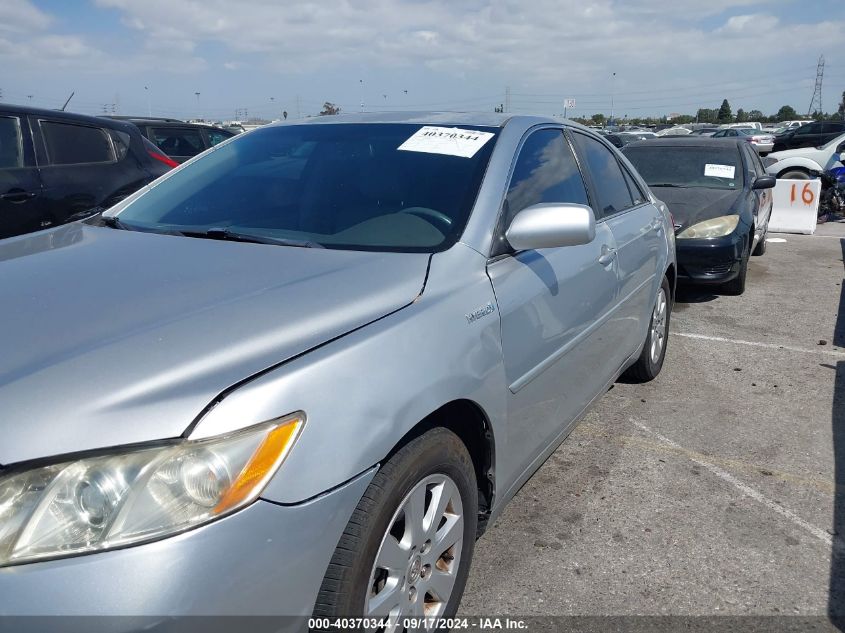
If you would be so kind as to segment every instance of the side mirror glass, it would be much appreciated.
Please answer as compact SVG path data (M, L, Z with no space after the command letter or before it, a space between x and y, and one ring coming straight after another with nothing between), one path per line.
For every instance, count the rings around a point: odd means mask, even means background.
M590 243L595 237L595 216L590 206L564 203L541 203L524 208L514 217L505 233L508 242L514 250L527 250L580 245Z
M770 189L775 187L777 182L776 177L769 175L766 175L757 177L753 184L752 188L756 190L766 189Z

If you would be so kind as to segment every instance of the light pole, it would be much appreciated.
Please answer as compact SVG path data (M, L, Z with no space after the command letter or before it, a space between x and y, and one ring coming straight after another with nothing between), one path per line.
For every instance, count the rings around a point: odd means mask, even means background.
M359 80L361 90L361 94L360 111L363 112L364 110L364 85L363 78Z
M144 86L145 92L147 98L148 106L148 116L151 117L151 104L149 90L148 86Z
M611 103L610 120L610 124L613 125L614 111L614 97L615 81L616 73L613 71L611 79Z
M201 119L205 118L202 115L200 105L200 95L201 93L197 91L195 94L197 99L197 103L199 118Z

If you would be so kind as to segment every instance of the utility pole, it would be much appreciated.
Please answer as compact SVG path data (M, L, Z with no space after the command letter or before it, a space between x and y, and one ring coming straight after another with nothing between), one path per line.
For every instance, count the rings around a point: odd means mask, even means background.
M611 79L611 103L610 116L610 120L609 124L613 125L614 111L614 100L615 82L616 72L613 72Z
M511 106L511 93L510 88L511 87L507 86L505 92L505 97L504 112L510 112Z
M151 104L149 91L149 87L145 85L144 87L146 96L147 98L148 112L148 116L151 117L152 116L151 109Z
M298 94L296 97L296 104L297 120L301 119L301 98Z
M201 111L200 102L200 95L201 93L197 91L195 94L197 99L197 103L198 113L200 119L204 118L202 115Z
M822 89L825 61L823 54L818 60L817 71L814 90L811 100L807 115L810 116L814 111L823 114L822 103ZM817 106L815 110L813 106Z

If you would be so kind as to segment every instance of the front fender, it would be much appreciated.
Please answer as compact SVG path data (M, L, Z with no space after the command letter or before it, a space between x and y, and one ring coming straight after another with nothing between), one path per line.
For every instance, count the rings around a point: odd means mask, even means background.
M299 410L306 412L307 420L299 440L262 496L278 503L298 503L341 484L381 461L408 431L429 414L452 400L469 399L483 408L496 437L502 438L506 407L499 321L495 312L470 321L465 315L496 301L486 271L486 258L460 242L448 251L433 256L424 294L409 306L289 362L231 392L199 421L191 433L192 438L205 437L234 430Z
M780 173L785 169L794 168L802 168L807 170L824 171L823 167L813 160L805 157L788 157L775 163L767 167L767 173L777 176Z

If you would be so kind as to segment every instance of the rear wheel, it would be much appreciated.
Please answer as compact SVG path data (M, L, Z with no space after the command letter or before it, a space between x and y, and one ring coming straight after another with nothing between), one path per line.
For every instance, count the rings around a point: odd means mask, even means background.
M402 618L450 618L456 613L468 575L476 535L478 502L474 467L466 447L455 434L445 428L435 428L408 443L380 468L355 510L338 544L321 586L313 614L317 618L347 617L390 618L385 632L402 631Z
M642 351L637 361L626 372L626 376L638 382L646 382L654 379L660 373L665 356L671 310L671 292L668 279L664 277L654 303L647 337Z

